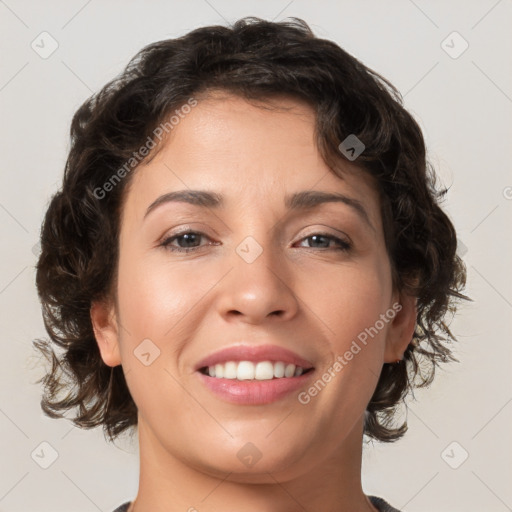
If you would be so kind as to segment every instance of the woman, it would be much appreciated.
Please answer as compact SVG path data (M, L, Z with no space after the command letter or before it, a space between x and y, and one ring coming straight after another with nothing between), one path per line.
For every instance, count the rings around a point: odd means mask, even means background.
M43 410L54 418L79 405L74 423L84 429L102 425L112 441L124 431L138 429L140 451L140 478L137 498L118 507L115 512L214 511L397 511L385 499L363 494L360 477L363 435L387 443L403 437L408 425L392 426L398 406L412 386L431 384L437 363L455 359L444 342L454 339L443 319L462 296L466 270L456 254L456 232L440 206L433 172L426 160L423 136L392 85L332 42L316 38L303 20L275 23L247 17L231 27L203 27L182 37L148 45L130 62L125 71L82 105L71 123L72 144L61 190L53 197L43 224L36 282L50 339L66 350L61 360L54 355L49 342L35 345L55 363L44 381ZM73 377L75 388L59 399L60 368ZM427 376L419 373L419 360L431 363Z

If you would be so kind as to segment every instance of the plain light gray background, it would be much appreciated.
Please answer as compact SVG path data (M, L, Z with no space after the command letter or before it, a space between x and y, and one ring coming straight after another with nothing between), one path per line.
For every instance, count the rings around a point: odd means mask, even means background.
M46 336L34 283L39 229L49 198L59 188L66 156L70 118L83 100L114 76L140 48L151 42L180 35L204 24L225 24L248 14L276 21L293 15L305 19L319 36L333 40L395 84L405 97L405 104L423 128L430 156L444 184L451 187L444 205L459 232L460 252L468 267L468 292L475 302L465 305L451 327L459 339L455 350L460 362L445 366L429 389L417 391L408 404L409 432L397 444L365 446L363 462L363 487L366 493L379 495L406 512L500 512L512 509L511 431L512 407L510 322L512 305L511 253L512 175L510 171L512 130L512 4L511 0L447 1L267 1L193 0L189 2L163 1L45 1L0 0L0 106L1 132L0 225L3 251L0 272L0 301L2 344L0 400L0 512L108 512L136 495L138 480L138 446L119 441L121 449L106 443L101 430L81 431L68 421L46 418L39 407L40 389L34 382L42 375L30 341ZM59 455L46 470L39 465L50 460L51 450L45 442Z

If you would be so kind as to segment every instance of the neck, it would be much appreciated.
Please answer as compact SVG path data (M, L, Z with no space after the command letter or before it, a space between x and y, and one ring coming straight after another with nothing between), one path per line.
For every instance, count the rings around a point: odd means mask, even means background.
M361 485L362 433L362 418L337 449L331 451L325 459L313 466L304 461L304 465L297 463L293 473L288 470L244 473L227 472L216 474L214 466L202 467L197 462L182 460L165 449L139 415L140 480L138 494L127 512L173 512L177 511L206 512L225 509L229 502L229 509L244 512L282 512L291 510L321 510L325 512L378 512L363 492Z

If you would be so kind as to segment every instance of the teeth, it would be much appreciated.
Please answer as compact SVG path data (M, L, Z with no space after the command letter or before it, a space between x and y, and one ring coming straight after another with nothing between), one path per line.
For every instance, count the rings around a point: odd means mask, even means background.
M209 366L206 373L211 377L232 379L241 380L270 380L274 378L289 378L302 375L305 370L301 367L297 367L293 364L288 364L281 362L262 361L257 363L246 361L234 362L236 361L229 361L223 364L217 364L213 366Z
M227 362L224 366L224 378L235 379L237 376L237 365L235 362L231 361Z

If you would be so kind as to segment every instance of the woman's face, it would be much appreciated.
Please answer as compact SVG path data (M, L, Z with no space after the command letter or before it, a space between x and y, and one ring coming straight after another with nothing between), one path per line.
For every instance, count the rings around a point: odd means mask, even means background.
M256 481L268 472L290 478L328 460L348 441L359 443L364 412L376 386L383 363L399 357L398 295L393 292L389 260L385 248L378 196L368 176L346 162L342 179L334 174L322 160L314 142L314 113L308 106L289 99L280 102L287 110L262 109L234 96L201 100L173 127L169 140L153 160L137 169L126 198L121 221L115 344L100 346L105 363L114 365L122 363L129 389L139 411L139 434L164 454L213 475L233 473L231 479ZM250 378L251 367L261 376L274 370L278 376L293 360L278 352L222 355L222 362L235 361L222 368L231 378L206 376L199 368L206 357L229 347L261 347L265 345L288 350L303 360L304 369L313 368L300 376L259 380ZM154 202L176 191L201 191L222 198L222 204L194 204L182 200ZM300 199L321 192L346 198L339 201L301 203ZM248 359L279 364L246 365L250 374L241 373L237 362ZM238 369L240 380L231 377Z

